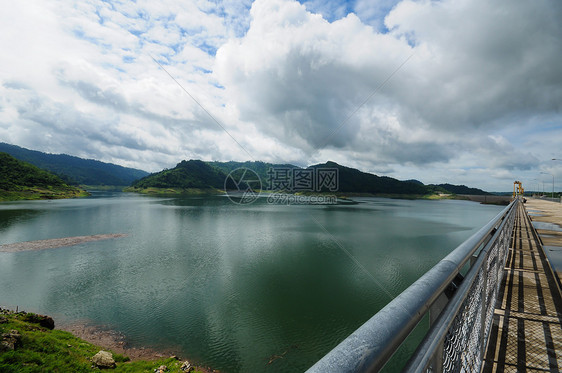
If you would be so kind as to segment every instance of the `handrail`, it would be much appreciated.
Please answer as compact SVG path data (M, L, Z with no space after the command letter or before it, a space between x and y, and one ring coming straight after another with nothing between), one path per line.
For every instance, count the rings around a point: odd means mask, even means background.
M381 369L429 310L451 285L463 267L482 247L486 247L492 240L504 221L511 220L505 218L513 216L518 200L515 200L488 223L460 245L387 305L310 368L306 373L343 372L375 372Z
M439 349L441 348L449 330L450 330L461 308L471 294L471 291L477 281L477 276L482 275L481 270L489 258L488 254L501 239L501 235L505 233L503 228L510 222L509 219L504 219L492 238L486 245L479 254L477 259L467 274L455 295L443 310L441 316L429 331L404 370L406 372L417 372L426 370L437 353L442 353ZM493 313L493 308L487 311L484 306L484 300L482 300L478 315L473 315L476 317L483 317L480 321L487 319L487 313ZM485 322L481 322L481 328L478 332L482 334L481 341L486 341L490 329L486 327ZM493 275L493 273L486 271L485 275ZM499 285L499 281L495 281L494 285ZM481 291L480 296L484 289L480 289ZM435 367L435 370L442 370ZM463 347L467 350L467 345ZM503 263L500 267L503 269Z

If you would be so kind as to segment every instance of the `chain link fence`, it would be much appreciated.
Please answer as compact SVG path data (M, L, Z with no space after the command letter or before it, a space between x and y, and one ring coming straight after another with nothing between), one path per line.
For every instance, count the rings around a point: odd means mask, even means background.
M508 253L510 240L513 228L515 214L511 215L498 233L489 250L485 249L479 254L483 256L482 265L478 267L474 266L473 270L477 272L466 294L459 292L456 296L465 298L453 319L452 323L445 336L443 343L442 367L430 366L428 371L435 372L475 372L480 371L484 356L484 349L490 330L496 302L502 277L503 270ZM435 357L429 360L439 361Z

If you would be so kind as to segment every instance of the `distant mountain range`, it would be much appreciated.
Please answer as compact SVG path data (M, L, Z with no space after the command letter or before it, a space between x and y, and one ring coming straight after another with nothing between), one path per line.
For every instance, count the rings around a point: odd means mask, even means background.
M288 178L299 176L301 181L316 181L322 170L338 170L337 192L350 194L355 193L379 195L423 195L440 194L489 195L490 193L463 185L441 184L424 185L421 181L411 179L404 181L385 176L379 176L341 165L331 161L303 168L290 164L275 164L257 161L238 162L234 161L224 162L206 162L199 160L183 160L173 168L150 174L141 170L119 166L114 164L62 154L50 154L0 142L0 152L5 152L18 159L27 162L57 175L67 184L122 186L132 185L134 191L145 191L150 188L185 191L189 189L207 190L223 190L227 181L226 188L236 188L232 179L226 177L233 171L240 176L238 169L248 169L254 171L261 181L262 189L279 190L279 182L275 187L271 185L274 178L283 175ZM300 191L295 188L288 187L280 189L287 191ZM321 191L336 191L324 186ZM312 184L308 191L317 191ZM286 180L295 182L296 178Z
M4 143L0 143L0 152L4 152L9 154L19 160L27 162L40 168L51 172L60 177L68 184L128 186L134 181L147 175L149 172L94 160L81 158L64 154L51 154L24 148L17 146Z
M449 184L445 183L447 184L441 184L437 185L437 186L442 188L451 193L459 195L491 195L491 193L489 193L477 188L471 188L464 185L455 185Z
M205 162L198 160L191 160L178 163L176 167L149 175L133 183L131 190L142 192L152 188L152 192L157 192L156 189L179 190L195 189L220 190L225 189L225 179L227 190L236 188L232 179L226 178L228 174L239 169L248 169L254 171L261 181L262 189L273 189L271 183L273 174L281 174L288 177L290 182L296 169L299 174L307 174L306 170L337 170L337 188L330 190L342 193L354 193L380 195L427 195L439 193L452 194L475 194L484 195L488 193L479 189L449 184L431 185L426 185L416 180L401 181L393 178L366 173L356 169L343 166L331 161L311 166L305 169L289 164L275 164L257 161L253 162ZM313 185L309 191L315 191ZM325 187L319 191L328 191ZM290 187L285 189L291 191Z
M76 188L68 185L60 178L48 172L30 164L19 160L6 153L0 152L0 200L38 199L65 198L83 196L88 194Z

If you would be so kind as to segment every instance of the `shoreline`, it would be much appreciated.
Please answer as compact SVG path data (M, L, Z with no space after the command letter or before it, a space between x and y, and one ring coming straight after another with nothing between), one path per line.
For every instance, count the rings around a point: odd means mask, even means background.
M81 341L95 346L96 350L109 351L113 354L128 358L119 364L136 363L148 363L172 359L180 363L189 361L194 372L201 373L215 373L220 371L197 364L181 355L175 353L173 349L158 349L144 346L136 347L128 344L126 335L111 328L104 326L98 326L87 320L81 320L68 322L54 321L52 317L22 310L13 310L0 305L0 316L12 315L16 317L21 317L21 315L37 315L42 318L47 318L52 322L51 326L46 328L70 333L74 337ZM38 330L41 328L27 328L26 330ZM8 321L4 318L0 323ZM73 345L68 345L69 349Z
M173 349L156 349L149 347L134 347L129 345L124 334L112 329L93 325L86 321L77 321L68 323L60 322L54 329L70 332L75 336L85 341L118 354L128 357L132 362L139 361L151 361L169 358L173 358L179 361L189 361L196 370L203 373L214 373L219 371L196 364L191 359L187 359L174 352Z
M132 347L127 343L125 335L112 329L93 325L86 321L76 321L67 323L59 322L54 329L70 332L75 336L85 341L112 351L119 354L129 357L131 361L148 360L155 360L163 358L168 358L172 356L178 356L172 351L161 351L145 347Z

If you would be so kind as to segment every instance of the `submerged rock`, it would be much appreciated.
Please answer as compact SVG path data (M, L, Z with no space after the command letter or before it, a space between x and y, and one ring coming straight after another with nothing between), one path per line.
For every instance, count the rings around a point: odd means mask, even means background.
M21 345L21 334L16 330L10 330L10 332L9 333L5 333L1 335L0 346L0 352L8 351L17 349L15 348Z
M115 368L116 364L111 353L107 351L100 351L92 357L92 362L98 367L103 369L106 368L106 369L111 368Z

